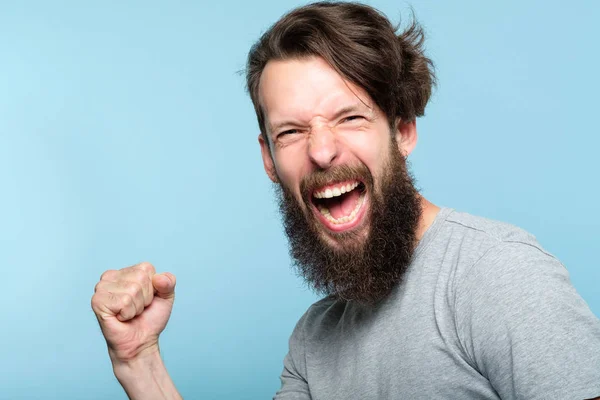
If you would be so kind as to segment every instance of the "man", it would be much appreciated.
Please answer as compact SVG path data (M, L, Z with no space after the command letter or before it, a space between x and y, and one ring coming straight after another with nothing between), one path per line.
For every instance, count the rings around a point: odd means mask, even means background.
M249 53L247 81L261 131L259 139L265 170L277 187L292 257L303 276L324 298L306 311L292 334L276 399L537 399L582 399L600 396L600 323L571 285L565 268L527 233L515 227L435 206L416 192L405 161L417 143L416 117L423 115L435 79L430 62L422 52L422 34L416 22L399 36L386 18L370 7L349 3L316 3L292 11L265 33ZM170 273L156 274L152 265L145 263L121 270L104 272L91 302L107 341L115 374L131 399L180 399L159 355L158 337L168 321L174 298L175 277Z

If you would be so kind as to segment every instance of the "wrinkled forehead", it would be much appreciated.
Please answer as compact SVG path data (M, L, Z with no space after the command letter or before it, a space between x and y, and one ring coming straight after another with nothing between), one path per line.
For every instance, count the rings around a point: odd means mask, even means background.
M313 57L309 58L269 61L263 71L259 85L259 101L263 111L267 128L275 122L284 119L294 119L301 123L306 123L316 117L327 119L333 115L341 108L348 108L352 106L367 112L373 109L373 102L363 89L346 80L321 58Z

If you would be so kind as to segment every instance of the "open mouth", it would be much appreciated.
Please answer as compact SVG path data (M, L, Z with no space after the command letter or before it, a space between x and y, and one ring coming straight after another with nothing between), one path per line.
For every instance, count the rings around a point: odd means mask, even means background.
M311 200L317 211L320 220L328 227L333 230L337 231L349 229L355 226L360 220L363 214L366 192L364 183L356 180L332 184L319 188L312 193Z

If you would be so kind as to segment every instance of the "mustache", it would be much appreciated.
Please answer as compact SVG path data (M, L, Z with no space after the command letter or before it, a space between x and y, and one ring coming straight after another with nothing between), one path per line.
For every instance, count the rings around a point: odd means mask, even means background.
M325 170L317 170L302 178L300 185L300 190L303 200L308 203L315 189L334 183L353 180L358 180L364 183L367 187L372 188L373 183L373 179L372 175L368 169L364 164L359 164L355 165L341 165L332 167Z

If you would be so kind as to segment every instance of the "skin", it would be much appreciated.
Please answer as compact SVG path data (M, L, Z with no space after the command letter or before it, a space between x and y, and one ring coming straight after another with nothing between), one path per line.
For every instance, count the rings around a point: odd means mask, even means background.
M99 322L103 334L106 340L115 375L131 399L182 399L168 374L160 356L158 341L159 336L166 326L172 310L176 280L174 275L169 273L157 274L155 268L149 263L146 262L119 270L109 270L103 273L91 301L92 308Z
M391 146L389 125L384 115L363 90L344 80L325 62L317 57L298 60L272 61L267 64L260 83L260 97L267 121L268 141L258 136L265 170L271 180L287 186L300 201L300 182L304 176L316 170L324 170L337 165L363 163L369 169L375 180L375 190L380 190L378 185ZM169 319L175 296L175 275L168 273L157 274L151 263L142 263L124 269L105 271L96 287L91 302L107 344L115 375L131 399L181 399L161 359L158 340ZM416 123L397 120L394 131L400 151L406 156L412 152L417 142ZM421 238L440 209L421 197L422 216L418 226L417 239ZM365 237L369 232L369 225L363 214L362 219L348 228L355 230ZM322 235L330 245L337 246L335 237L327 226L322 223ZM304 209L306 215L313 217L314 209ZM363 207L369 207L368 192Z
M269 62L263 72L259 88L259 95L265 115L267 142L261 134L259 140L264 167L270 179L291 189L301 204L300 183L302 177L316 170L325 170L337 165L362 163L367 166L375 180L375 190L379 190L378 184L391 146L389 125L384 113L378 108L364 90L345 80L321 58L308 58ZM416 121L406 122L397 119L394 133L400 151L407 157L414 149L417 142ZM423 214L416 233L419 240L432 222L440 208L421 197ZM369 228L368 221L361 221L351 228L366 236ZM322 235L331 246L337 245L330 229L323 225ZM305 214L317 214L315 209L305 207ZM370 207L368 193L363 207Z

